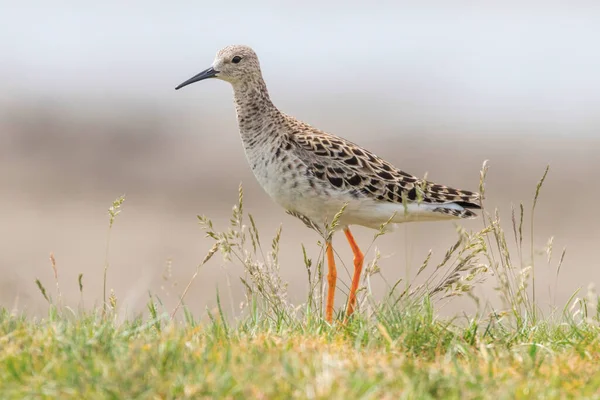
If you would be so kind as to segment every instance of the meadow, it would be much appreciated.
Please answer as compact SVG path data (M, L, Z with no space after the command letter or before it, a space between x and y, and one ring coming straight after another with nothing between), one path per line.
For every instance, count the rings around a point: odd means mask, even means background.
M147 312L125 320L119 318L119 294L106 289L106 276L111 274L110 261L111 232L118 227L119 214L126 211L126 198L120 197L110 206L102 306L71 308L63 303L56 264L52 258L55 282L34 282L49 306L43 319L7 309L0 310L0 391L2 399L53 398L164 399L205 398L334 399L539 398L600 398L599 340L600 303L594 289L575 293L565 304L548 309L538 303L540 288L535 279L540 258L553 268L559 283L565 251L555 251L550 240L544 249L534 248L535 210L548 172L547 168L534 191L532 200L513 207L510 221L500 221L496 210L483 209L481 230L471 232L456 225L457 239L438 264L426 257L413 275L388 284L387 293L382 297L371 292L370 279L380 273L378 252L366 266L359 297L359 311L345 324L341 307L332 325L323 320L324 267L322 255L314 261L303 252L308 291L302 303L292 305L287 292L289 283L281 280L279 258L280 230L271 237L258 231L254 217L245 213L242 187L227 228L218 229L208 217L198 215L198 222L212 246L181 293L180 302L174 309L166 309L157 293L148 293ZM202 275L203 265L215 256L243 267L244 272L237 284L247 294L238 314L230 317L222 310L219 290L214 293L217 306L195 316L186 306L186 297L194 281ZM438 308L458 297L468 297L475 305L476 313L442 317ZM478 284L493 281L498 307L477 295ZM485 192L486 164L481 171L480 192ZM385 224L373 236L373 243L384 234ZM78 282L81 293L87 290L81 276Z

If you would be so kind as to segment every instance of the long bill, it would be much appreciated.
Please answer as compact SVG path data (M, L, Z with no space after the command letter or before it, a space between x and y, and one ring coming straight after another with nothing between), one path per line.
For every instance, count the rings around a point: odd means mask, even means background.
M210 67L182 83L175 88L175 90L178 90L190 84L206 79L216 77L219 71L217 71L212 67Z

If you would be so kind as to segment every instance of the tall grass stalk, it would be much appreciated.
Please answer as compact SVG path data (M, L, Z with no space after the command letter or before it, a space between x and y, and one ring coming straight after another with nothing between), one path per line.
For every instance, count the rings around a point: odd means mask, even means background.
M107 274L109 266L109 255L110 243L112 228L117 216L121 213L121 207L125 200L125 196L123 195L113 201L112 205L108 208L109 220L109 224L107 232L105 254L103 280L103 316L105 316L107 311L107 306L108 306L106 294L107 294Z
M534 242L534 222L535 210L540 192L549 170L550 165L547 165L543 175L537 185L532 206L531 212L530 231L531 239L530 237L531 249L531 259L532 281L532 300L535 305L536 303L536 295L535 272L535 265ZM533 314L534 320L536 316L536 310L534 307Z

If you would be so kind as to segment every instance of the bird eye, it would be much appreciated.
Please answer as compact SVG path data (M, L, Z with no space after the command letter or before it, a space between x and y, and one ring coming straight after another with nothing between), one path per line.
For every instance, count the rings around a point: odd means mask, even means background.
M236 64L240 62L242 58L239 56L235 56L234 58L233 56L232 63L234 63Z

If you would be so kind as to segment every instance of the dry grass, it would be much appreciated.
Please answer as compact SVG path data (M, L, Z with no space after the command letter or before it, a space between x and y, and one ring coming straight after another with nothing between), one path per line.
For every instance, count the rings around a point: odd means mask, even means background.
M51 256L56 282L57 302L38 279L37 285L49 305L48 317L40 321L2 311L0 315L0 387L4 398L412 398L534 398L595 397L600 389L600 375L598 371L600 303L592 288L584 298L571 298L564 307L547 313L535 303L535 249L531 243L529 255L524 254L523 235L527 217L524 204L513 210L509 231L505 231L495 211L484 210L482 230L470 233L457 226L457 239L437 265L431 265L429 254L413 276L390 284L384 300L377 300L370 289L370 277L381 272L377 265L379 254L368 264L359 294L358 312L344 325L342 310L332 325L323 321L323 250L316 262L303 255L309 285L304 304L292 304L287 295L287 283L281 280L278 255L281 229L267 245L262 238L251 215L244 214L242 187L228 227L219 231L207 217L197 217L213 245L182 294L180 304L173 310L164 310L156 296L149 298L148 315L119 323L117 294L112 293L101 309L73 311L61 303L57 263ZM202 273L202 266L218 253L227 261L238 263L245 269L240 283L247 295L240 314L233 321L224 315L217 291L217 307L198 319L185 308L185 296L193 280ZM437 305L458 296L468 296L478 305L476 314L447 320L436 313ZM493 280L503 308L498 310L476 296L474 289L484 280ZM531 208L529 229L533 232L535 207L545 181L543 177L537 186ZM109 233L123 201L118 200L111 206ZM552 239L542 251L549 263L552 259ZM481 171L480 192L485 193L486 164ZM557 277L564 257L564 250L555 265ZM516 252L509 251L508 240L515 240ZM374 235L373 242L384 233L384 226Z

